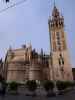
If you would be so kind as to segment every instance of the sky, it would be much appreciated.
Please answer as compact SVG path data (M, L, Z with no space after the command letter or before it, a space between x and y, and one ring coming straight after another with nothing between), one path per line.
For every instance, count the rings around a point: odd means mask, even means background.
M25 2L20 5L14 7L9 9L4 12L0 13L0 57L5 58L5 55L10 46L12 47L12 49L16 48L20 48L23 44L27 44L31 42L33 48L37 48L36 49L39 53L42 47L44 51L44 52L49 53L50 51L49 35L48 26L48 19L50 15L51 17L53 7L54 5L54 0L26 0ZM56 4L57 7L64 17L65 23L65 29L64 29L66 33L67 42L69 53L70 58L72 66L73 67L75 67L75 38L74 40L75 34L75 0L55 0ZM5 8L17 2L21 1L23 0L9 0L11 1L7 4L3 1L5 0L0 0L0 11Z

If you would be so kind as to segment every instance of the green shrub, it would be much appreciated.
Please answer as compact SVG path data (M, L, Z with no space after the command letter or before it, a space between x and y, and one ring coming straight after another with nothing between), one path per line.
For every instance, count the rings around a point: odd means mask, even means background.
M28 80L26 83L26 87L31 91L35 91L37 87L36 81L34 80Z
M46 91L53 90L54 86L54 85L53 81L45 80L43 84L44 87Z
M56 84L57 89L60 90L65 90L66 89L68 85L67 82L61 81L57 81Z
M18 88L18 83L14 81L10 83L9 84L9 89L13 91L16 91Z
M74 87L75 86L75 82L71 81L66 81L67 87L67 88Z

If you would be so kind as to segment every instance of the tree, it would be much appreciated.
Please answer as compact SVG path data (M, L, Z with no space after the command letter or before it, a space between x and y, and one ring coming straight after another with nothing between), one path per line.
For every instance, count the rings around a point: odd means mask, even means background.
M1 93L4 97L5 94L7 85L5 80L0 74L0 95Z
M17 93L18 85L18 83L14 81L10 83L9 84L9 90Z
M61 90L65 90L67 87L67 86L66 82L62 81L58 81L57 80L56 85L59 91Z
M2 82L4 80L2 76L0 74L0 82Z
M75 85L75 83L72 81L66 81L66 84L67 88L72 88L73 89Z
M44 87L47 93L47 95L48 95L52 94L53 96L53 91L54 85L53 81L45 80L43 84ZM51 93L49 91L50 89Z
M57 81L56 84L56 86L59 92L59 94L62 94L66 91L63 91L67 89L65 88L67 88L69 84L65 81Z
M3 80L1 84L2 84L2 95L4 96L6 92L7 84L5 80Z
M37 84L35 80L28 80L26 83L26 85L29 91L34 93L33 94L34 96L35 92L35 91L37 87Z

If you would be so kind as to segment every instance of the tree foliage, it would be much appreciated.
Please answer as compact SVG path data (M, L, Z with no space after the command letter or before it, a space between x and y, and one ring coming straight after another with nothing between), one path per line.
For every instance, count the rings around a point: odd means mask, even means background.
M68 87L69 83L66 81L58 81L57 80L56 85L59 91L60 90L64 90Z
M10 90L16 91L18 88L18 83L14 81L10 83L9 82L9 86Z
M35 80L28 80L26 83L27 88L31 91L35 91L37 87L37 84Z
M53 81L45 80L43 84L44 87L46 91L53 90L54 86L54 85Z

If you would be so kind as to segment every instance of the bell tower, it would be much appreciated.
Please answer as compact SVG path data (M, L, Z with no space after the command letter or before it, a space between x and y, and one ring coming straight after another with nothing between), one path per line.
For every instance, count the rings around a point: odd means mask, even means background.
M51 56L52 60L52 67L51 67L53 71L52 73L53 75L51 76L55 76L53 78L53 80L71 80L73 79L72 74L72 68L70 64L70 60L69 58L67 46L66 41L66 35L65 37L66 33L64 31L64 18L60 13L56 6L54 4L53 12L52 10L52 15L53 16L49 17L48 23L49 27L49 31L50 41L51 54L52 58Z

